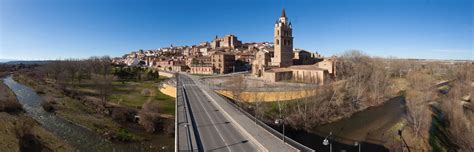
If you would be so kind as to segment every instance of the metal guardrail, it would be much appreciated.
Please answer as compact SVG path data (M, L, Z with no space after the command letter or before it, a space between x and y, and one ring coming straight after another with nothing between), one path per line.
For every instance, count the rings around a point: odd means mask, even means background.
M269 126L263 122L258 119L257 119L252 115L246 111L244 110L232 101L228 99L228 98L217 93L217 94L225 99L225 101L226 101L235 108L237 109L251 119L255 120L257 124L263 128L270 133L276 136L277 137L282 137L283 135L283 134ZM285 142L296 148L301 151L308 152L314 152L316 151L312 149L302 144L301 144L286 136L285 137Z
M182 96L184 100L184 113L186 122L185 126L186 130L186 134L188 145L190 150L194 150L193 149L192 143L191 128L194 128L191 122L191 126L189 121L188 123L188 117L193 118L191 117L190 116L190 112L188 110L189 107L188 106L186 96L185 90L184 86L180 86L184 88L181 88Z
M197 148L197 151L203 151L203 148L200 139L199 134L196 127L196 123L193 116L191 107L189 105L189 100L184 86L182 82L180 81L179 80L179 76L176 75L177 82L176 87L177 91L176 104L176 109L175 114L176 112L175 133L175 152L182 151L195 151ZM188 150L180 150L179 147L179 126L178 128L179 123L177 122L179 117L178 108L178 99L182 97L183 103L184 112L185 126L186 140L188 147L189 145ZM193 145L195 145L198 147L193 147ZM183 140L185 139L180 139Z
M176 94L175 103L175 144L174 148L175 150L173 151L178 152L178 140L179 136L178 131L179 133L178 126L178 117L179 119L178 110L178 94ZM177 85L176 89L178 89L175 91L178 91L179 83L178 78L176 78L177 80L176 87Z
M183 96L185 99L186 110L184 111L187 111L187 115L191 121L189 125L188 130L189 133L190 131L189 129L192 128L194 136L194 137L198 151L204 151L204 149L201 140L199 132L197 128L196 129L197 125L193 115L191 107L189 105L189 101L186 90L183 85L182 92L183 90ZM188 138L190 138L192 136L189 134ZM191 142L191 146L192 144L192 140L190 140ZM192 147L191 147L192 151L193 150Z

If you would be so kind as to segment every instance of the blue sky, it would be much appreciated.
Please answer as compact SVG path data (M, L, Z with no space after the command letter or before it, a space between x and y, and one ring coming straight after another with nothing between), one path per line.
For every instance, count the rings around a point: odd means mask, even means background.
M190 45L212 40L215 35L235 34L244 42L273 41L273 25L284 6L293 25L294 47L320 52L324 57L354 49L361 50L370 55L387 57L445 59L474 59L473 48L474 13L472 0L325 0L205 0L198 1L172 0L157 1L143 0L0 0L0 59L51 59L82 58L101 55L120 56L131 51L141 49L154 49L172 45Z

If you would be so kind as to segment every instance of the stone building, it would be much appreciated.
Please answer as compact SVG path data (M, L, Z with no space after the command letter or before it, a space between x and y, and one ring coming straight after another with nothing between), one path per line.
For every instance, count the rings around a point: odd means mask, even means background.
M263 72L264 72L266 67L268 67L271 61L271 54L268 52L261 50L262 51L258 51L255 55L255 58L252 62L252 74L258 76L258 77L262 76Z
M213 68L211 64L198 64L194 65L191 65L190 68L190 73L193 74L205 74L209 75L214 73Z
M213 63L211 61L211 57L207 56L198 56L200 57L195 57L191 58L191 64L209 64Z
M180 65L175 65L171 66L171 71L176 72L186 72L184 71L188 70L188 66L187 66L183 64L178 64Z
M314 64L320 61L322 61L322 59L320 55L316 53L312 53L305 50L299 49L295 49L293 52L293 65L305 65Z
M265 81L269 82L288 81L302 82L318 84L322 85L327 83L329 82L331 77L330 76L328 72L328 70L320 68L315 65L300 65L296 66L292 66L285 68L275 68L269 69L264 72L263 73L262 77Z
M209 52L211 48L207 47L203 47L199 49L200 54L204 56L208 56L209 55L208 52Z
M214 69L214 73L223 74L233 72L235 63L235 55L227 53L221 52L217 52L212 55L211 54L211 59L212 65Z
M330 74L335 77L336 75L336 63L337 61L335 56L331 56L333 57L325 59L322 61L317 63L318 67L322 69L327 69L329 74Z
M288 68L291 69L292 73L292 77L291 80L302 82L312 83L316 84L320 84L322 85L327 83L330 79L331 78L328 72L328 70L320 68L315 65L301 65L297 66L292 66Z
M229 48L234 49L242 46L242 42L238 40L238 38L234 35L227 35L222 38L218 38L216 35L215 39L211 42L211 46L213 49L220 48Z
M294 81L319 84L325 84L331 80L331 74L335 74L334 64L335 60L328 60L318 64L317 62L321 61L319 54L310 53L310 52L298 49L293 50L292 26L287 17L284 8L282 14L275 24L274 31L274 49L271 51L259 51L255 54L255 58L252 62L252 74L258 77L262 77L266 81L270 82L285 81Z
M175 65L175 61L171 59L163 59L160 61L156 62L156 65L155 65L158 69L162 70L171 71L171 66Z
M250 63L251 63L252 59L253 61L255 57L253 54L246 52L241 52L237 53L235 57L236 57L236 60L239 60L243 62Z

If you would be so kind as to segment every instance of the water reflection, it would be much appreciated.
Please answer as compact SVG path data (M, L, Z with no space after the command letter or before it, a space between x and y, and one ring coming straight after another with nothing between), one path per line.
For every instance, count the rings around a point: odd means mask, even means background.
M325 125L316 127L313 131L316 133L310 133L299 130L290 130L287 135L296 141L309 147L317 151L329 151L329 146L325 146L322 144L325 136L329 135L331 131L333 134L333 150L338 151L342 150L349 151L358 151L358 146L360 143L362 151L389 151L382 145L387 139L396 134L396 130L392 130L394 125L396 125L403 118L406 113L406 108L404 99L401 97L396 97L379 106L370 108L360 112L356 113L351 117ZM275 129L279 129L277 126Z

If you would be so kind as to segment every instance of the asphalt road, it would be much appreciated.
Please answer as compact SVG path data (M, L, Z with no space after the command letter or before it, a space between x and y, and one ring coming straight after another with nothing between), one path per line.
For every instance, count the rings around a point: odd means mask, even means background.
M200 88L196 86L193 80L186 76L180 75L179 78L183 85L184 92L184 96L189 102L190 112L191 116L194 120L195 128L196 132L194 132L200 139L196 139L197 145L202 145L202 150L207 151L225 151L246 152L257 151L256 146L248 139L241 134L234 126L230 121L226 119L221 111L218 110L204 94Z
M187 97L184 96L184 91L180 81L178 81L177 84L177 93L176 108L177 106L176 113L176 126L175 139L177 144L175 148L179 151L187 151L185 152L194 151L199 151L199 148L197 144L197 140L195 139L198 139L195 133L190 112L186 102Z

